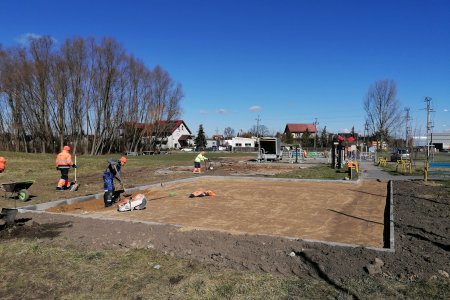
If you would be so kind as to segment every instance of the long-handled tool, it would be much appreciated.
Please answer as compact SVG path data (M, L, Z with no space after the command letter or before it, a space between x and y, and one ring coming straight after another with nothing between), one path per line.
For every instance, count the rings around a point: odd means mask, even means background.
M76 167L74 173L74 182L70 187L70 191L77 191L79 187L79 185L77 181L77 157L75 154L75 163Z
M120 185L121 183L121 188L120 190L116 190L115 193L119 198L120 194L123 194L124 197L128 197L132 194L126 191L124 183L122 179L121 178Z

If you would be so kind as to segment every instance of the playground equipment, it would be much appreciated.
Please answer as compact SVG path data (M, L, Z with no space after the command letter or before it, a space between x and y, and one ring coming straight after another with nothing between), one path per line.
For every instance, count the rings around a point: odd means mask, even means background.
M430 175L436 175L442 177L450 176L450 162L425 162L424 173L424 181L427 182L429 174Z

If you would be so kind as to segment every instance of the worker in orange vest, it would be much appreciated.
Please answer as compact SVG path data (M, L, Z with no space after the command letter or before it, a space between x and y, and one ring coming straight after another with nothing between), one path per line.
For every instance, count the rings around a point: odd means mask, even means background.
M4 172L4 171L6 168L6 159L4 157L0 156L0 173Z
M56 189L57 191L66 190L70 188L71 183L68 178L69 171L70 167L76 168L77 166L72 162L71 155L69 152L70 151L70 147L68 146L64 146L62 151L57 155L56 160L56 169L60 171L61 173L61 177L58 182Z

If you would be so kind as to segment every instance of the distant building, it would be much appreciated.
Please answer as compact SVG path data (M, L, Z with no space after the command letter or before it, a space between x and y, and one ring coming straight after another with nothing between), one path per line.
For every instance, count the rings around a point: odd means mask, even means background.
M216 139L206 139L206 147L207 149L212 148L218 149L216 148L219 146Z
M135 131L139 133L143 141L157 141L157 143L161 149L176 149L186 147L192 145L192 134L190 130L183 120L173 120L169 121L162 121L152 124L147 123L127 122L122 125L120 131L120 136L124 137L130 135Z
M238 151L246 149L249 150L253 151L255 148L256 140L257 139L253 138L234 137L234 138L228 140L224 140L224 144L223 145L228 147L229 149L230 147L232 151Z
M316 125L312 123L308 124L297 124L291 123L286 125L284 133L287 134L292 134L292 135L294 139L299 138L301 138L303 134L307 132L311 134L311 137L313 137L317 134L317 130Z
M431 133L428 137L428 141L433 145L434 145L437 150L450 150L450 132L443 132L441 133Z
M167 139L166 147L170 149L176 149L190 146L192 143L192 134L191 132L183 120L175 120L171 121L161 121L160 126L162 125L164 129L160 132L161 136Z
M219 134L215 134L217 135L213 135L212 138L212 139L217 140L224 140L224 136Z

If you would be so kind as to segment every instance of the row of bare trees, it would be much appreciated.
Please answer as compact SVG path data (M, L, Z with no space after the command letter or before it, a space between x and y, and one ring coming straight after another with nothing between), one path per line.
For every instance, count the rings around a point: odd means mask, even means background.
M25 47L0 48L0 150L47 153L59 151L63 145L68 144L72 146L73 151L93 155L117 151L137 151L150 145L142 143L145 137L154 136L158 129L151 124L157 124L164 120L172 120L180 115L180 102L183 96L182 85L173 81L168 72L158 66L150 69L141 61L126 52L116 40L106 37L99 41L93 38L79 38L67 39L58 48L51 37L43 37L31 40ZM149 143L154 147L157 139L149 139Z

